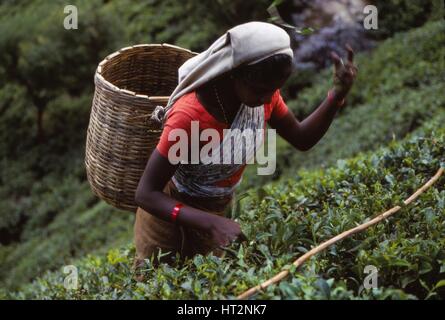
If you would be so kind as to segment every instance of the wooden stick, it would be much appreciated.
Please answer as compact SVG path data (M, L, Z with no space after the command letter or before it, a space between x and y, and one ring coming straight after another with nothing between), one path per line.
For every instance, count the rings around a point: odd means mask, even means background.
M170 97L171 96L151 96L147 99L149 99L149 101L160 103L167 103Z
M333 244L356 233L360 232L375 224L376 224L390 216L401 209L401 206L396 206L379 215L371 220L356 227L348 230L336 236L314 248L306 253L295 261L293 263L294 266L299 267L312 256L322 251ZM267 287L280 281L289 274L289 270L283 270L278 274L257 286L251 288L238 296L237 299L246 299L257 292L266 288ZM406 206L413 201L422 193L438 180L445 168L440 168L434 176L425 184L407 199L403 201Z

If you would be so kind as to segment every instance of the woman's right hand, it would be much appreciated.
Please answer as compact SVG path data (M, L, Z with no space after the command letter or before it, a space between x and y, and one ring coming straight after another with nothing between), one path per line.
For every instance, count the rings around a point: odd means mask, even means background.
M210 234L213 247L224 247L230 245L234 240L243 241L247 241L246 237L243 233L238 223L230 219L221 216L213 215L211 220L210 227L208 231Z
M344 99L351 88L354 82L357 75L358 69L354 63L354 52L352 48L348 45L346 45L346 49L348 53L347 61L345 64L343 61L335 52L331 52L331 58L334 64L334 90L337 96L340 100Z

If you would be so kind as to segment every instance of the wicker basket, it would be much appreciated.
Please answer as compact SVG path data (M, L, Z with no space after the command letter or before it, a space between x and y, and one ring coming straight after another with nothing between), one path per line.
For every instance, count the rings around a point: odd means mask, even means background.
M169 96L177 85L177 70L184 62L197 53L176 46L165 44L144 44L124 48L106 57L99 65L95 74L95 91L87 134L85 163L88 180L94 193L100 198L117 208L130 211L135 211L137 207L134 200L136 188L150 154L156 146L162 131L160 126L149 119L152 112L157 105L166 105Z

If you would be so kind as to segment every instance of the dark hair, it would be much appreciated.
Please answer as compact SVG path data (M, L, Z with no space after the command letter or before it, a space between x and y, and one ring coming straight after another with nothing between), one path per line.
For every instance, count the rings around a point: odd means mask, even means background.
M254 81L263 84L270 84L288 77L292 71L292 59L289 55L283 54L276 54L261 61L257 63L250 65L242 65L235 69L233 71L234 76L250 82Z

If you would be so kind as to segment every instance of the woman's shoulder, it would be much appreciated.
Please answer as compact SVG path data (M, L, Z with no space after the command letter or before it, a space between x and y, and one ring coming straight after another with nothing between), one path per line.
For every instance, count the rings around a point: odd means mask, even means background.
M196 97L196 91L192 91L183 95L173 104L171 109L167 116L167 121L171 117L177 117L181 115L184 116L184 115L190 120L202 120L202 115L205 110L202 105Z
M190 126L190 121L208 122L209 120L208 114L203 105L199 101L196 96L196 91L192 91L181 96L172 106L170 111L168 112L165 125L174 127L178 127Z

